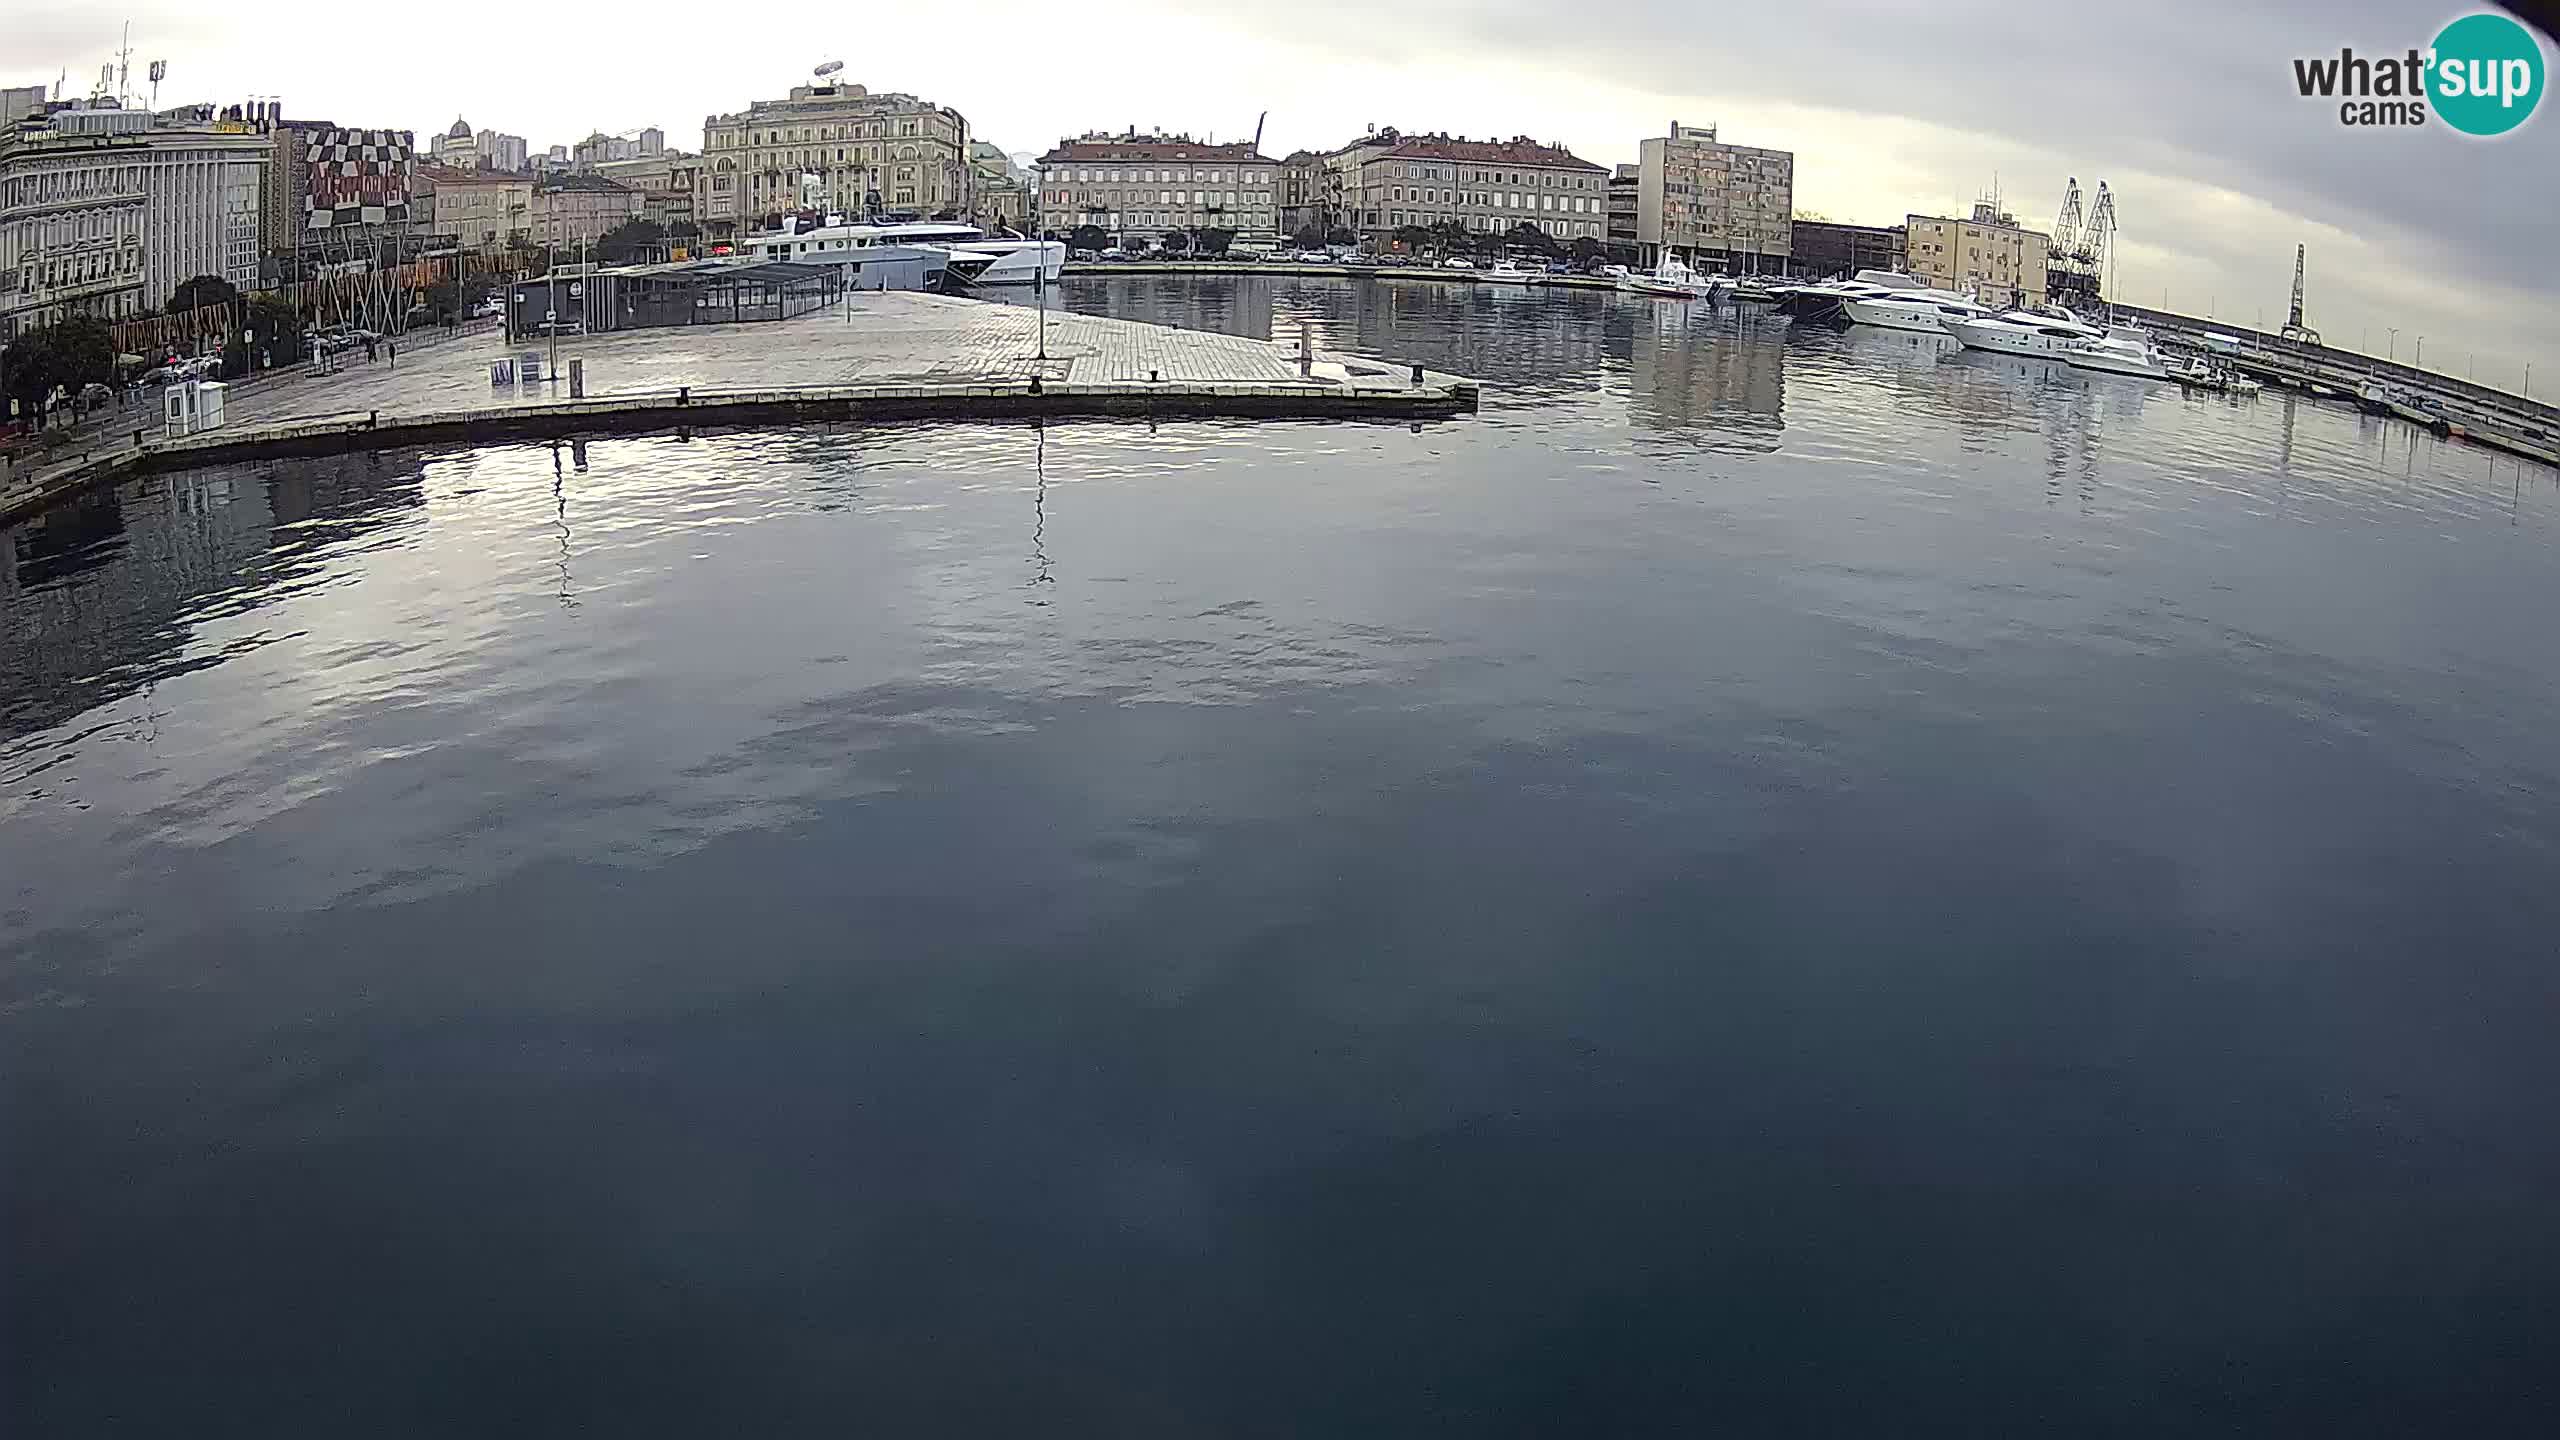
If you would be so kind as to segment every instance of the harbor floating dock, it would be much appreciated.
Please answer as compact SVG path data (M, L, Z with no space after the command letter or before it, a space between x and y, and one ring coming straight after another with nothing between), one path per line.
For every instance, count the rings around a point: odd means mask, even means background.
M0 496L0 522L34 512L75 491L145 473L256 458L635 431L837 422L1155 417L1383 420L1442 419L1475 411L1479 386L1470 378L1317 349L1309 336L1269 341L1058 311L913 292L871 292L791 321L636 330L560 340L558 368L580 360L584 394L573 397L566 373L497 383L492 369L536 354L551 368L548 342L444 344L394 363L389 357L236 394L223 427L181 438L156 432L37 470Z

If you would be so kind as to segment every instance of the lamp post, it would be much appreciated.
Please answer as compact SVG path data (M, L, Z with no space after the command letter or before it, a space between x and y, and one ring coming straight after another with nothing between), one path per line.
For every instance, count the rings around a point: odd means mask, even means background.
M2413 367L2423 370L2423 335L2418 335L2416 339L2416 346L2413 356Z
M2387 355L2387 362L2396 363L2396 345L2397 327L2387 327L2390 339L2390 345Z

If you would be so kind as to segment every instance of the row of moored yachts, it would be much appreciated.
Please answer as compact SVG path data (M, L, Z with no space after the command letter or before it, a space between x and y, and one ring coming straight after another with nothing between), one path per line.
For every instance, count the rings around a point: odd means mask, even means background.
M1932 288L1913 276L1895 271L1861 270L1851 279L1805 284L1706 279L1713 297L1729 285L1737 299L1764 301L1799 319L1833 319L1891 330L1950 336L1966 347L2057 361L2084 369L2247 392L2259 388L2255 381L2221 371L2206 359L2183 360L2161 352L2147 331L2134 325L2089 323L2057 307L1997 310L1958 292ZM1637 275L1632 289L1651 289Z

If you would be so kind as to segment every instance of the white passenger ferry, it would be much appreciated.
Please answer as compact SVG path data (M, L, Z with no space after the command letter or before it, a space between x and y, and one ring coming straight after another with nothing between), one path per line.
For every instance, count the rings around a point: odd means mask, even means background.
M911 251L939 251L949 256L948 270L954 277L971 285L1033 284L1044 275L1052 285L1057 282L1068 249L1063 242L1014 237L992 237L977 226L954 222L867 224L838 223L830 216L830 223L805 230L773 232L750 237L741 249L761 259L814 263L853 264L886 257L871 253L888 246Z

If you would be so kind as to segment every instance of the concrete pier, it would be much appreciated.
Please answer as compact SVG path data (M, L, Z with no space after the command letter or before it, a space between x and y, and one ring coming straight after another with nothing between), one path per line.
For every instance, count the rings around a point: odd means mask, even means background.
M128 441L30 474L0 498L0 521L34 511L70 492L139 473L264 456L669 428L845 421L1111 416L1421 419L1471 413L1479 392L1468 378L1300 347L1295 335L1276 343L1052 310L1046 316L1026 307L908 292L856 294L845 304L788 321L630 331L560 340L556 369L546 342L452 344L287 383L260 385L234 399L224 428L175 440L147 430L139 448ZM492 384L492 363L540 353L546 378L534 384ZM566 373L571 358L581 361L584 396L572 399Z

